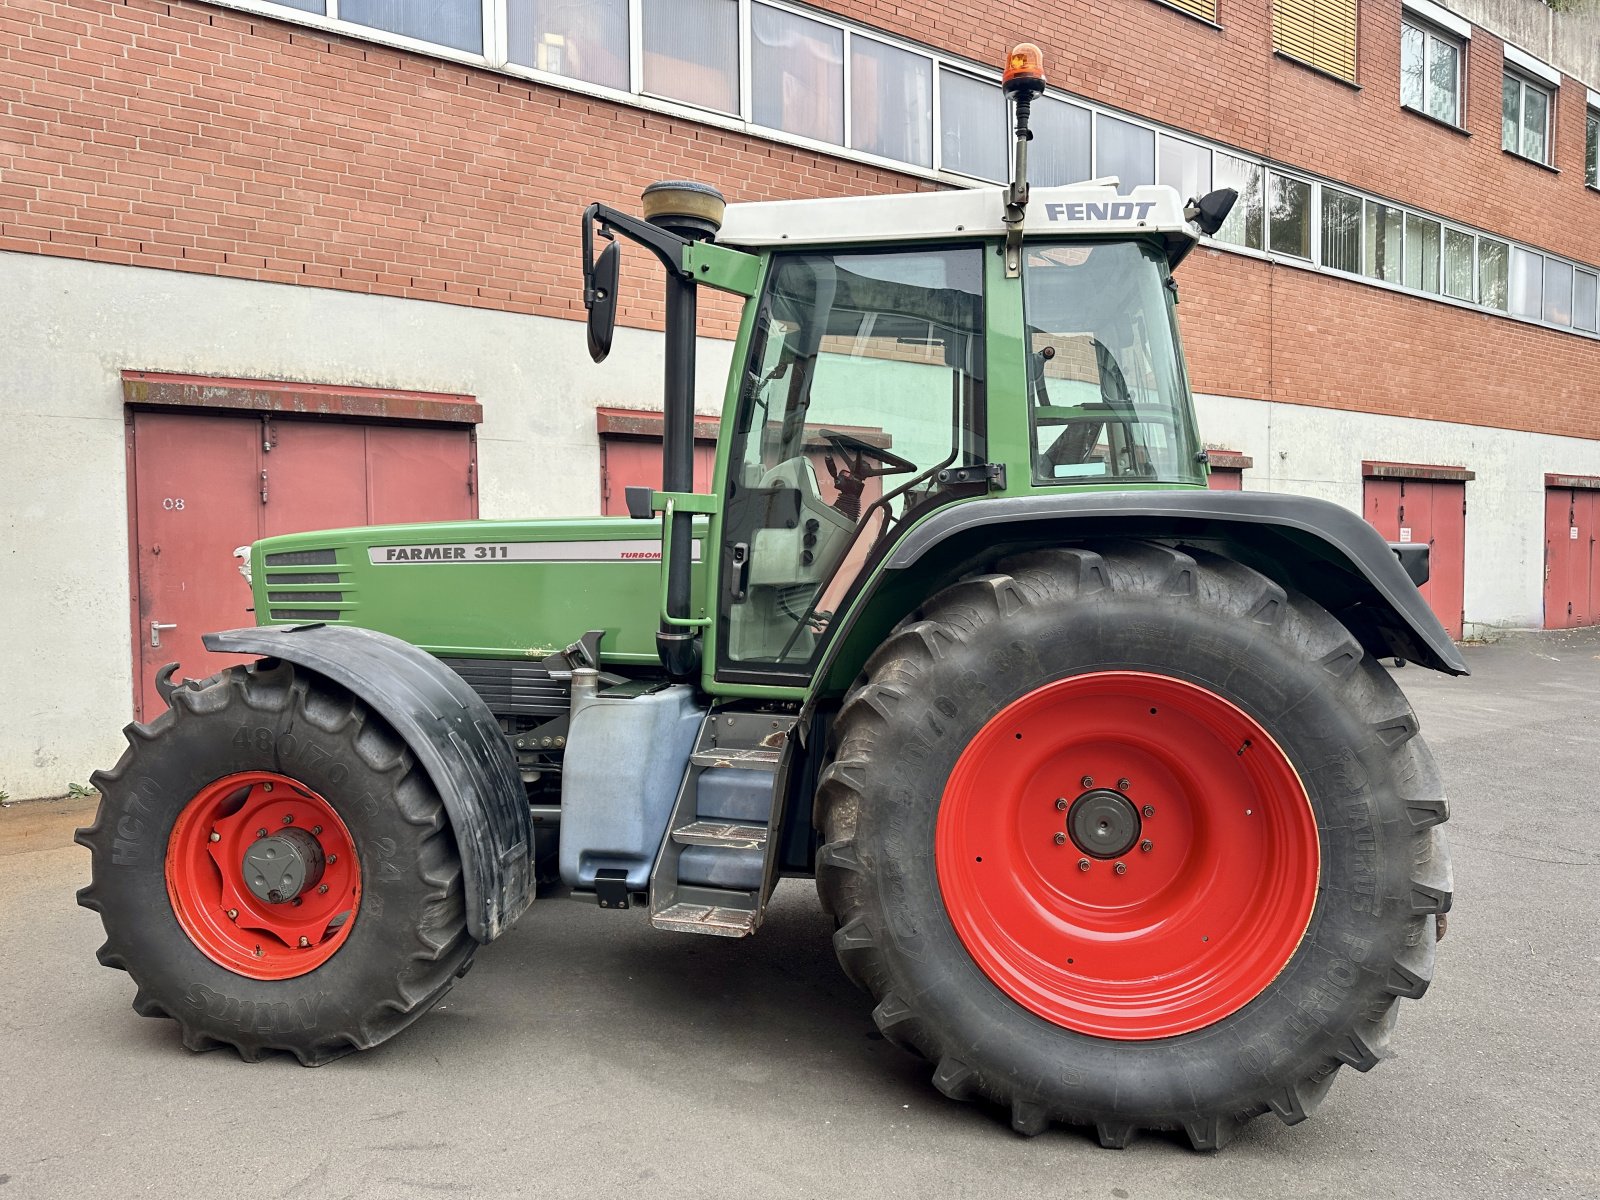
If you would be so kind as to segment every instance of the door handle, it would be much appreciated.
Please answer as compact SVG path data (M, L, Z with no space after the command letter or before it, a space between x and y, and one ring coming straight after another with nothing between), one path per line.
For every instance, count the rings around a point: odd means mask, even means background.
M178 628L176 623L162 623L155 621L150 622L150 644L152 648L161 648L160 634L161 630L170 630Z

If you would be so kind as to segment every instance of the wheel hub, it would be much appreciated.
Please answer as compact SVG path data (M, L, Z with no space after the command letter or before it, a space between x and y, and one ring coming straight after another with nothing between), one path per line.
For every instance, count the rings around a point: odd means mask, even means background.
M275 835L255 840L244 853L241 876L252 894L270 904L288 903L319 882L324 872L325 858L321 845L313 835L299 828L289 828Z
M1114 790L1099 788L1084 792L1073 802L1066 819L1067 831L1076 847L1085 854L1101 859L1115 859L1124 855L1139 841L1142 828L1138 809L1126 796Z

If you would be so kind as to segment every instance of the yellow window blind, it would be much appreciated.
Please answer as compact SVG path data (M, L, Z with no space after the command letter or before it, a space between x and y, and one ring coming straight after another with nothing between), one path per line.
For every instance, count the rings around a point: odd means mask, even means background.
M1275 49L1351 82L1355 81L1357 22L1357 0L1273 0L1273 28Z
M1161 0L1172 7L1180 9L1202 19L1215 24L1217 6L1215 0Z

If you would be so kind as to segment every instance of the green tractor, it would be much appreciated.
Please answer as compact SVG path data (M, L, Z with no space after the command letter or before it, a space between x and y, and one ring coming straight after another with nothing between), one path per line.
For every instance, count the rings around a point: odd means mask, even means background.
M1426 547L1392 547L1352 512L1311 498L1210 490L1178 340L1173 269L1228 214L1231 192L1188 202L1167 186L1027 188L1028 108L1043 78L1024 47L1006 72L1017 131L1013 182L1000 189L727 206L711 188L675 182L646 189L643 219L595 204L582 217L591 354L605 358L614 324L621 239L659 259L666 281L664 488L628 490L630 517L469 522L356 529L268 538L250 552L258 627L208 635L210 649L260 657L202 681L161 679L166 712L134 726L87 830L94 880L79 896L106 926L100 961L134 977L138 1013L175 1019L190 1050L231 1046L247 1061L279 1049L312 1066L384 1041L424 1014L541 892L578 898L673 934L755 935L779 878L814 874L841 966L866 993L883 1036L928 1060L940 1092L996 1105L1023 1135L1077 1122L1118 1148L1142 1129L1177 1130L1208 1150L1269 1109L1290 1124L1310 1115L1343 1065L1365 1072L1388 1053L1398 1000L1428 988L1451 894L1445 794L1412 712L1379 659L1465 675L1464 659L1420 597ZM709 494L692 490L696 298L705 287L744 299Z

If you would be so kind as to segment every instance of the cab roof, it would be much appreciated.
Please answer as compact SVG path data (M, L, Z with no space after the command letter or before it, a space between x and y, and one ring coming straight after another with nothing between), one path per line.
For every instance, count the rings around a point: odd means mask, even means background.
M991 187L906 194L728 204L717 243L750 248L820 244L865 244L959 237L1003 236L1004 188ZM1174 262L1196 243L1198 234L1182 215L1183 202L1174 188L1163 185L1141 185L1120 196L1116 179L1032 190L1027 210L1025 236L1163 235Z

